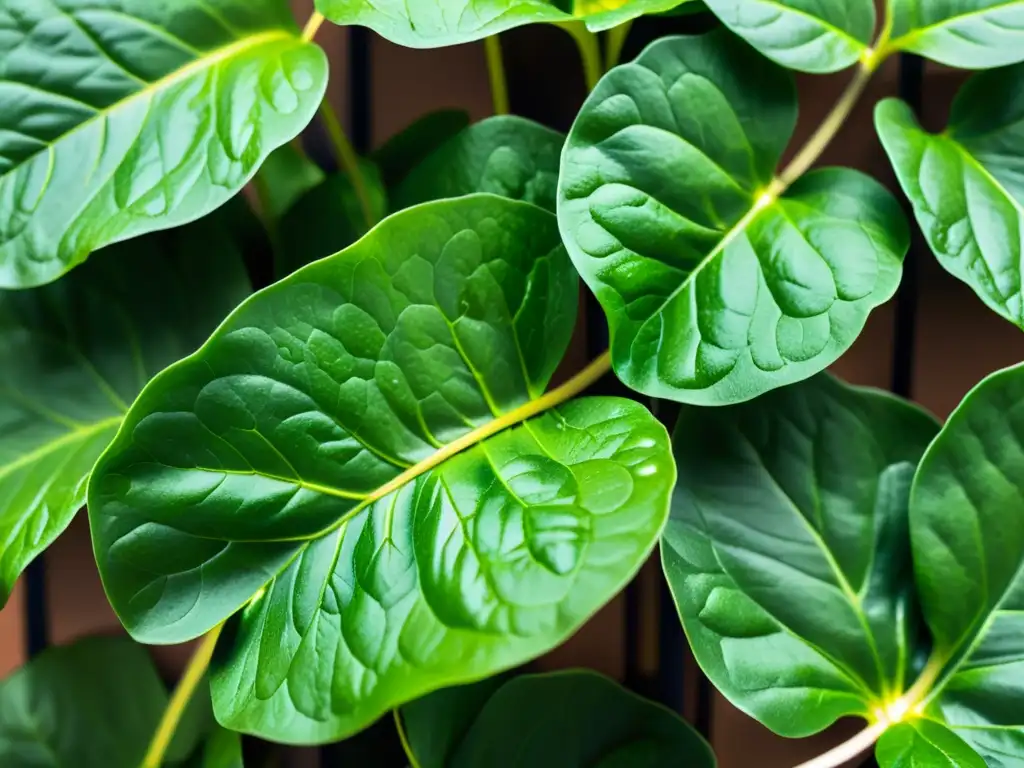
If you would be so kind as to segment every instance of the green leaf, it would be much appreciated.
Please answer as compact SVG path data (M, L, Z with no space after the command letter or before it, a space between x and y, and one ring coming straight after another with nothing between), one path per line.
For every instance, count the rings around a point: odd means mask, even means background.
M643 15L668 10L688 0L571 0L572 9L568 10L570 0L432 0L428 2L410 2L406 0L380 0L371 3L364 0L316 0L316 8L335 24L366 26L392 42L409 48L432 48L471 42L520 26L533 23L561 23L582 20L594 31L607 29Z
M365 213L349 177L340 173L329 175L320 185L311 189L296 202L281 220L277 245L275 249L275 272L278 278L285 277L301 267L347 248L368 232L368 227ZM388 209L387 195L377 168L369 161L361 160L360 165L363 181L367 189L375 219L383 219Z
M954 733L942 725L933 721L918 719L891 727L882 735L877 747L877 758L880 768L986 768L986 762Z
M290 142L280 147L270 154L260 169L256 177L256 187L258 192L264 218L274 228L280 220L295 204L302 196L325 181L326 176L322 169L305 155L294 143Z
M925 618L934 640L933 657L923 677L934 682L921 703L927 715L944 722L985 758L987 766L1021 766L1024 753L1024 494L1024 366L1019 365L989 376L962 401L926 454L915 477L911 500L910 519L916 580Z
M126 638L98 637L81 640L70 646L50 648L0 684L0 764L14 768L51 768L68 765L77 768L137 768L169 699L146 650ZM195 745L195 741L176 740L167 756L169 764L178 763Z
M893 31L889 49L913 52L947 65L969 69L986 69L1024 61L1024 0L889 0L893 14Z
M180 229L108 248L58 283L26 291L0 291L0 542L0 601L5 602L18 576L67 526L85 501L86 483L95 461L113 438L127 410L148 379L169 364L192 352L250 290L242 262L238 232L224 225L234 203L211 217Z
M391 189L398 185L412 169L439 147L470 125L470 116L465 110L447 109L428 113L418 119L384 143L371 154L370 159L378 168L386 188Z
M791 69L814 73L827 73L842 70L856 63L870 48L876 21L874 0L705 0L706 5L730 29L772 60Z
M664 429L641 405L613 399L587 399L559 405L577 390L544 391L570 340L578 296L576 276L560 242L554 216L532 205L483 194L423 205L392 215L350 249L295 273L243 303L197 354L163 373L142 393L90 484L90 518L99 568L111 603L134 637L169 644L200 635L245 606L238 621L222 639L213 681L215 711L223 725L291 744L338 740L365 727L395 706L444 685L473 680L521 663L562 642L628 581L651 550L664 523L674 472Z
M440 692L402 707L410 745L420 768L520 768L528 765L537 768L662 768L670 765L691 768L715 768L715 757L706 742L677 714L631 693L613 681L590 671L567 671L549 674L521 676L496 687L492 681ZM439 736L447 742L440 752L436 740ZM475 707L471 717L465 716Z
M529 120L513 116L499 116L490 118L468 127L445 143L418 164L396 188L393 195L396 209L406 208L419 203L480 192L487 192L514 199L533 203L554 212L560 155L564 141L564 136Z
M726 32L695 37L667 38L652 45L633 63L615 68L601 82L585 104L571 132L562 159L558 206L559 225L573 261L604 307L611 329L615 371L630 388L653 396L704 405L734 403L811 376L835 361L855 340L872 309L888 300L897 288L910 236L898 202L876 182L850 169L823 169L804 176L781 197L774 172L796 122L796 95L790 75Z
M872 715L875 709L899 697L914 676L915 628L907 526L907 503L913 470L939 425L921 410L879 391L850 387L824 373L803 383L773 392L752 403L720 409L684 408L673 441L680 476L662 546L663 564L696 658L713 683L733 703L784 737L803 737L821 731L845 715Z
M244 768L241 738L239 734L228 730L218 725L214 724L205 742L187 764L191 768Z
M1024 228L1024 180L1019 161L1024 151L1024 64L974 76L955 99L948 128L938 136L923 131L907 104L891 98L877 105L876 126L904 191L911 201L919 224L933 252L946 270L972 287L988 307L1024 329L1024 294L1022 290L1022 232Z
M300 40L288 4L275 0L94 0L88 3L33 0L0 8L0 101L5 105L0 114L0 288L25 288L51 282L104 245L193 221L225 203L248 181L270 151L294 137L311 119L324 93L328 63L321 48Z

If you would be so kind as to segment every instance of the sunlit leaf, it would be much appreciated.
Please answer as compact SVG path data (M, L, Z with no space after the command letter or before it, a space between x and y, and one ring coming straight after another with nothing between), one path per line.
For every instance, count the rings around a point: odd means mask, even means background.
M1024 0L887 0L892 7L893 23L891 49L917 53L944 64L969 69L985 69L1024 61Z

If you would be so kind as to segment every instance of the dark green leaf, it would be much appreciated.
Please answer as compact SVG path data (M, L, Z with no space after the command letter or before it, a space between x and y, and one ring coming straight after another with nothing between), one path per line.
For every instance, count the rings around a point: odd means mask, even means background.
M298 148L291 142L280 147L271 153L258 172L256 182L264 218L274 229L279 221L303 195L324 182L326 177L322 169L312 161Z
M340 173L329 176L319 185L309 191L296 202L280 222L277 245L275 249L275 272L279 279L314 261L334 254L353 244L369 230L365 213L349 177ZM388 205L387 196L378 171L370 161L360 161L362 177L368 193L374 218L380 220L385 216Z
M61 533L85 501L87 479L97 458L113 438L129 406L151 376L192 351L250 291L238 244L239 232L223 225L233 204L211 217L181 229L110 247L56 284L26 291L0 291L0 542L0 600L4 603L20 572Z
M869 49L876 22L875 0L705 0L706 5L733 31L771 59L789 68L812 73L834 72L848 67L857 62Z
M582 20L594 31L606 29L646 14L667 10L688 0L434 0L430 2L397 0L370 3L365 0L316 0L316 6L327 18L340 25L360 25L368 27L392 42L411 48L428 48L454 45L481 39L512 28L532 23L559 23Z
M696 658L717 688L739 707L781 735L799 738L818 732L845 715L868 715L899 696L913 677L914 625L907 525L907 502L913 470L938 427L931 416L879 391L849 387L823 373L806 382L773 392L752 403L720 409L684 408L673 441L680 477L662 547L663 564Z
M500 116L487 119L467 128L441 146L415 167L395 190L393 196L396 210L428 201L480 192L487 192L510 198L533 203L554 212L560 155L564 141L564 136L529 120L513 116Z
M888 0L893 10L893 38L889 48L917 53L939 62L960 68L981 69L1003 66L1024 60L1024 0Z
M963 400L922 460L912 490L910 519L917 587L934 642L933 658L925 672L925 680L934 680L921 705L927 715L944 722L985 758L987 766L1021 766L1024 753L1024 491L1024 366L1020 365L991 375Z
M220 206L243 187L270 151L294 137L311 119L326 89L327 59L321 48L300 40L288 4L277 0L94 0L88 3L33 0L3 4L0 14L0 288L24 288L52 281L102 246L192 221Z
M942 134L932 135L922 129L907 104L891 98L878 105L875 124L902 186L913 205L918 222L939 262L952 274L969 284L989 307L1018 326L1024 329L1024 294L1022 290L1022 232L1024 228L1024 176L1019 159L1024 155L1024 64L973 76L955 100L949 126Z
M500 432L561 399L541 398L571 336L579 288L552 215L535 206L490 195L476 195L424 205L393 215L351 248L294 274L245 302L197 354L164 373L143 392L90 484L90 511L96 556L111 602L132 634L150 642L177 642L199 635L245 606L237 625L224 638L213 682L215 711L225 726L289 742L336 741L370 724L390 708L444 685L473 680L520 663L562 642L633 575L653 545L665 520L673 473L665 430L640 405L613 399L578 400Z
M391 189L401 182L412 169L444 143L470 125L470 116L465 110L447 109L429 113L418 119L386 142L372 153L370 158L378 168L386 188Z
M699 37L665 39L652 45L636 62L613 69L588 99L569 136L562 162L558 207L560 226L571 257L609 315L615 371L629 387L650 395L697 404L725 404L749 399L769 390L807 378L833 362L854 342L871 310L891 298L898 284L910 234L897 201L875 181L848 169L827 169L809 173L780 197L773 172L796 124L796 96L790 75L723 31Z
M189 768L244 768L241 738L239 734L228 730L215 723L203 744L187 764Z
M715 760L711 749L697 733L675 713L631 693L609 679L588 671L570 671L551 674L519 677L496 688L492 681L434 694L402 708L411 747L421 768L521 768L526 765L535 768L658 768L683 765L689 768L714 768ZM436 751L439 732L447 742L444 751ZM473 718L463 717L470 707L476 707Z
M81 640L70 646L50 648L0 684L0 764L13 768L137 768L167 704L168 695L146 650L126 638L99 637ZM177 739L167 755L170 764L180 762L194 747L199 734L194 732L191 739Z
M933 721L916 719L889 728L877 745L877 758L880 768L986 768L986 762L954 733L942 725Z

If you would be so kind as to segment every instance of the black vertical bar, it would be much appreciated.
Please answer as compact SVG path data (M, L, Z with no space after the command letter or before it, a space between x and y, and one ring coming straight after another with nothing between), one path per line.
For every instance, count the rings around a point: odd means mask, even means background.
M363 156L367 155L372 147L373 123L372 82L372 40L370 29L354 26L349 28L349 112L351 139L356 152Z
M40 554L29 565L25 572L25 637L27 657L31 659L47 648L49 635L46 593L46 575L45 554Z
M910 398L913 392L913 370L914 366L919 284L919 260L920 236L915 230L911 242L911 246L904 263L903 278L897 296L893 352L892 391L901 397ZM920 116L923 103L924 60L917 56L903 53L900 58L899 96ZM907 203L908 218L913 222L913 214Z

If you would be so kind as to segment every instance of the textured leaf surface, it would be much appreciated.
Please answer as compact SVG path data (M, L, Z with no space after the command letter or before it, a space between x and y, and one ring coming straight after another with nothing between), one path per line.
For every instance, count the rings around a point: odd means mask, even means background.
M56 284L26 291L0 291L0 597L4 602L20 572L61 533L85 501L86 483L94 463L112 439L129 405L152 375L193 351L249 291L236 233L223 225L228 209L188 227L109 248Z
M893 37L889 48L917 53L944 64L967 69L986 69L1024 61L1024 0L889 0L893 9Z
M834 72L851 66L869 49L876 22L874 0L705 0L707 5L729 28L771 59L789 68L814 73Z
M913 204L916 217L935 255L949 272L970 285L989 308L1024 329L1024 294L1022 290L1022 261L1024 254L1024 176L1020 160L1024 153L1024 64L973 76L955 100L948 128L938 136L924 132L906 103L886 99L876 110L876 126L903 188Z
M312 117L326 88L327 64L323 50L300 40L287 4L274 0L180 0L158 3L147 0L11 0L0 7L0 235L0 288L28 287L50 282L106 244L192 221L226 202L247 182L270 151L294 137Z
M404 179L407 174L440 146L469 126L471 121L467 111L456 109L447 109L427 113L393 136L373 152L370 158L379 169L386 188L391 189Z
M986 768L986 762L954 733L941 724L928 720L915 720L889 728L877 745L877 758L880 768Z
M90 485L90 516L98 562L110 600L131 633L150 642L175 642L199 635L247 604L234 631L226 635L213 683L215 709L222 724L289 743L338 740L368 725L394 706L438 687L478 678L522 662L558 644L618 590L643 562L663 524L674 474L664 430L639 404L611 399L576 400L444 460L446 447L493 423L542 394L571 336L579 288L552 215L528 203L477 195L415 207L392 216L350 249L306 268L248 300L195 356L172 368L145 390Z
M716 762L709 746L687 723L669 710L632 694L613 681L588 671L572 671L514 678L496 689L491 681L437 693L403 707L402 713L412 749L421 768L520 768L528 765L537 768L662 768L670 765L691 768L713 768ZM450 737L444 751L437 751L437 733ZM472 705L477 709L468 721L464 716Z
M169 698L145 649L125 638L87 638L67 647L52 647L0 684L0 763L11 768L137 768ZM187 740L176 739L167 754L169 764L176 764L192 749L199 734L193 732Z
M558 218L570 256L604 307L611 329L615 371L629 387L650 395L697 404L722 404L750 399L766 391L807 378L835 361L856 339L871 309L890 299L898 284L910 235L897 201L877 183L849 169L827 169L809 173L780 197L774 196L773 173L796 123L796 100L791 76L725 32L696 37L670 38L655 43L634 63L613 69L588 99L567 140L559 184Z
M913 470L939 426L926 414L881 392L849 387L825 374L767 395L753 403L721 409L684 408L673 440L680 477L662 547L663 564L694 653L711 680L732 702L781 735L801 738L824 729L844 715L869 715L879 704L897 697L914 676L910 668L914 651L907 504Z
M364 0L316 0L316 6L327 18L340 25L360 25L368 27L394 43L413 48L427 48L454 45L482 39L509 29L532 23L555 23L582 20L594 31L606 29L646 14L664 11L679 5L687 0L571 0L509 0L379 0L369 3Z
M529 120L513 116L499 116L490 118L466 128L419 163L395 190L393 195L395 207L401 209L423 202L478 192L485 192L533 203L554 212L560 155L564 141L564 136Z
M925 456L916 477L911 500L911 529L916 577L924 613L934 640L933 665L941 665L941 673L925 702L927 714L943 721L984 757L987 765L1008 768L1024 765L1024 492L1024 365L991 375L963 400Z
M353 244L369 230L366 215L349 177L336 172L301 196L281 219L275 251L275 272L279 279L314 261L334 254ZM386 215L388 207L387 195L378 170L370 161L361 160L360 166L373 217L379 221Z

